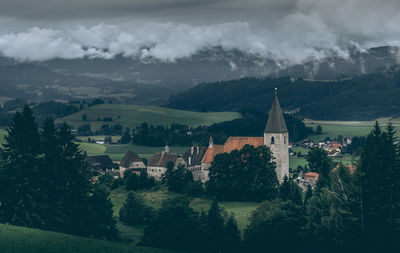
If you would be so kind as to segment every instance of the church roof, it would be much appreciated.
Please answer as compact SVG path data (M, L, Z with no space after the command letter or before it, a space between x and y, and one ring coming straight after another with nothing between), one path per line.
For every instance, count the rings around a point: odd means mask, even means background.
M246 145L251 145L255 147L260 147L258 146L264 145L264 137L229 137L224 146L224 152L229 153L233 151L234 150L240 150Z
M273 103L270 111L269 116L266 127L264 132L267 133L284 133L288 132L286 124L283 115L280 104L278 99L276 89Z
M202 163L210 163L214 161L214 157L218 154L224 153L224 145L214 145L211 147L207 148L207 149L202 160Z

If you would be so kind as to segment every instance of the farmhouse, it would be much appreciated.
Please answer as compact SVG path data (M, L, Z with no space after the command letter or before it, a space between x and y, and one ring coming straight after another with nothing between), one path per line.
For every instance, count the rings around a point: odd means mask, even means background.
M125 155L120 163L119 169L120 171L120 176L123 177L126 170L130 170L138 175L140 175L140 173L146 170L146 166L141 159L135 152L129 151L125 154Z
M155 153L150 159L147 166L147 171L148 175L153 177L157 180L160 181L162 177L162 176L166 171L168 162L172 162L175 166L178 166L176 162L178 158L178 155L174 153L169 153L169 149L168 145L166 145L164 150L160 153Z
M263 137L229 137L224 145L214 145L212 137L210 138L209 145L201 162L201 169L200 178L203 182L208 181L209 169L217 154L225 153L229 153L235 150L240 150L246 145L251 145L255 147L265 145L269 147L273 155L276 166L276 172L279 181L282 181L284 177L289 175L289 167L288 132L281 108L279 102L277 94L277 89L275 89L275 94L273 103L270 111L269 116Z
M91 169L99 171L112 171L118 167L117 164L113 163L112 159L107 155L99 155L97 156L88 156L86 159Z

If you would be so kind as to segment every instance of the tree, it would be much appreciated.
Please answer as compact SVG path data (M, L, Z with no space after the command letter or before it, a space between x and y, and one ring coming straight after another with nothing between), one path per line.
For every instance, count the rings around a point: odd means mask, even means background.
M298 205L302 205L303 201L302 195L302 191L301 189L295 182L291 181L285 175L283 183L279 186L279 198L285 201L291 201L295 204Z
M182 165L179 165L177 169L168 169L167 167L167 171L165 176L166 182L168 186L168 190L174 192L180 193L184 193L188 184L192 183L194 181L193 178L192 173L186 168Z
M391 123L387 126L387 131L383 133L377 121L373 130L367 137L365 145L361 154L359 170L360 178L361 208L362 226L367 236L367 241L371 243L371 240L386 244L391 243L395 243L395 238L399 236L399 223L395 221L400 218L399 202L400 204L400 192L399 188L400 180L400 170L399 147L395 145L394 129Z
M227 222L225 223L225 227L224 238L222 246L223 252L240 252L241 242L241 234L237 226L237 225L236 221L232 213Z
M109 197L109 193L104 186L96 185L93 190L91 195L88 200L88 210L85 229L88 230L85 234L104 239L114 240L118 239L118 231L116 228L116 221L113 217L113 206L111 201Z
M289 250L294 250L298 248L303 240L302 233L302 228L305 224L304 212L302 207L294 204L291 201L283 202L278 199L263 202L252 214L250 218L250 223L245 231L244 241L246 252L260 252L265 251L266 247L271 250L279 250L285 252ZM288 243L288 238L290 238L290 243Z
M213 201L213 202L208 212L207 217L207 229L208 233L207 244L207 249L213 252L221 252L223 246L225 233L224 220L222 210L219 206L217 202L218 201Z
M187 198L177 197L175 198L164 201L161 208L158 212L154 219L144 231L144 234L140 243L141 245L180 250L195 250L201 248L203 243L197 239L201 237L199 229L200 226L198 214L193 209L189 207L190 202Z
M317 184L317 189L321 189L323 187L329 186L330 182L330 177L329 179L330 172L333 166L333 162L332 161L328 156L326 152L318 147L314 147L309 150L309 151L306 157L309 167L311 171L319 173L319 178Z
M123 206L120 210L119 215L120 213L120 221L127 225L141 225L148 224L152 220L154 212L152 208L146 205L143 199L137 194L130 192Z
M316 135L321 135L322 133L322 126L320 125L319 124L316 128Z
M271 153L268 147L262 146L255 148L247 144L241 151L235 150L230 153L220 154L215 157L214 162L210 169L209 175L210 179L207 183L207 191L216 195L217 199L222 200L230 200L249 201L247 200L260 201L276 197L278 182L275 170L275 163L271 162Z
M17 112L14 116L7 131L8 135L5 138L5 144L3 144L2 154L3 166L1 181L0 217L2 221L16 225L32 227L42 227L42 218L40 211L40 204L43 199L41 188L42 180L40 176L40 137L37 125L35 121L30 108L26 105L21 112Z
M127 144L132 142L132 138L131 135L129 127L128 129L127 127L123 135L119 141L119 143L123 144Z

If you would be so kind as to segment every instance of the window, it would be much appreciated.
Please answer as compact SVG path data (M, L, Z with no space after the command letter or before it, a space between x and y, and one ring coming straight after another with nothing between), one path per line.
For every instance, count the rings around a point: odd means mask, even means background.
M284 142L286 145L286 136L284 136Z
M271 138L271 144L274 144L275 142L275 140L273 136Z

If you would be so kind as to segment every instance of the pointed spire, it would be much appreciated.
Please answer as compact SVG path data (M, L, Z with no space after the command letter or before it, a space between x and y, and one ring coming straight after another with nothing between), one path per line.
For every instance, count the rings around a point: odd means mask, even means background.
M169 153L169 147L167 141L166 142L166 147L165 145L164 151L165 153Z
M209 144L209 148L212 148L213 146L213 139L211 135L210 137Z
M283 133L288 132L280 104L278 99L277 92L277 88L275 88L275 92L274 99L269 115L269 116L266 127L264 132L267 133Z

